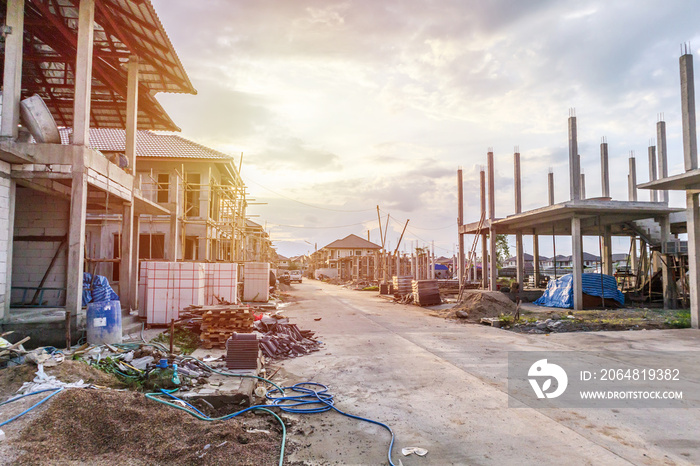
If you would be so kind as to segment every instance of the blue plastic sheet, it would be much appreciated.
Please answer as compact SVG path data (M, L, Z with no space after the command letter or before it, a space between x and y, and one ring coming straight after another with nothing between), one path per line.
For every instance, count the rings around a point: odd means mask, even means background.
M534 304L547 307L569 308L573 308L573 274L568 274L561 277L556 280L550 281L544 293ZM620 305L624 305L624 297L617 287L617 282L614 277L607 275L595 273L582 273L582 285L583 293L593 296L616 300Z
M112 289L107 278L99 275L95 275L93 283L93 275L89 273L83 273L83 282L82 305L86 307L88 303L95 302L103 302L119 300L119 296Z

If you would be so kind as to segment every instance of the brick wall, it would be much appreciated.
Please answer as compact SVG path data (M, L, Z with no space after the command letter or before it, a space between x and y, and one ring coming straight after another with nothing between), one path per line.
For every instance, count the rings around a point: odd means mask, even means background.
M62 236L68 234L70 201L18 186L16 194L14 236ZM15 241L13 249L12 280L12 287L34 287L38 286L59 246L60 241ZM45 287L62 288L66 287L67 247L63 247L44 285ZM65 302L65 292L53 292L45 291L42 302L47 306L62 306ZM21 291L13 290L12 301L16 302L22 299ZM29 301L33 295L32 290L27 294Z

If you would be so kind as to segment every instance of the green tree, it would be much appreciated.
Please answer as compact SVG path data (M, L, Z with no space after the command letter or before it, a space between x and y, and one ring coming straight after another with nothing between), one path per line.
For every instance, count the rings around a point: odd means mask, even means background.
M496 234L496 243L497 265L500 269L505 262L510 256L510 253L507 235L503 234Z

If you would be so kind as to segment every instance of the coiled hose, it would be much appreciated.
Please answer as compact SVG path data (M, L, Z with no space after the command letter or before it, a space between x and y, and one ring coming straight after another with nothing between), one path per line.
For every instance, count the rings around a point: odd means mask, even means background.
M286 439L286 428L281 418L268 408L275 407L284 412L298 414L310 414L326 412L333 410L347 417L381 426L389 432L391 436L387 457L390 465L395 466L391 458L395 437L394 433L389 426L381 422L347 413L335 407L333 395L329 393L329 388L325 385L314 382L305 382L282 388L278 387L267 392L266 397L273 405L257 405L217 418L210 418L189 403L172 394L177 390L167 390L161 389L160 392L148 393L144 396L150 399L184 411L203 421L227 420L249 411L256 410L264 411L273 415L283 427L283 434L279 465L283 464ZM186 407L158 398L163 395L186 405ZM294 395L286 395L285 390L294 393ZM269 380L261 379L270 383Z

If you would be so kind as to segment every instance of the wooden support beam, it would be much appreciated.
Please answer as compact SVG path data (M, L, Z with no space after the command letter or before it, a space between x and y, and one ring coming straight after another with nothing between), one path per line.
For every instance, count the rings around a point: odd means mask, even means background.
M125 153L132 174L136 173L137 135L138 103L139 57L132 55L129 57L128 72L127 97L126 126L125 132L126 136L125 147Z
M75 74L75 86L73 120L73 144L87 146L89 142L90 110L92 71L94 25L95 0L81 0L79 8L78 35Z
M7 0L5 25L12 29L5 37L4 52L3 96L2 119L0 126L0 137L17 138L20 119L20 104L22 81L23 38L24 26L24 0Z
M70 209L67 272L66 301L66 310L78 315L82 307L83 271L85 235L85 226L88 184L83 154L77 153L73 160L73 178L71 188L71 202Z

